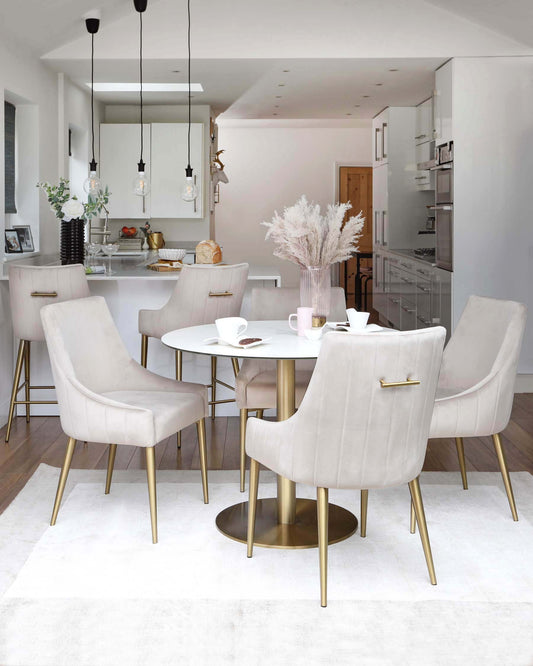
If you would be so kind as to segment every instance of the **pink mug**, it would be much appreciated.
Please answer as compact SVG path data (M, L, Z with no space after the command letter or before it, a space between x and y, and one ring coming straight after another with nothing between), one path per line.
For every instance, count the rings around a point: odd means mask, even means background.
M288 320L289 322L289 327L293 330L297 331L299 336L304 336L304 330L312 328L312 321L313 307L297 307L297 313L290 315ZM295 328L292 324L291 320L294 316L297 318L297 327Z

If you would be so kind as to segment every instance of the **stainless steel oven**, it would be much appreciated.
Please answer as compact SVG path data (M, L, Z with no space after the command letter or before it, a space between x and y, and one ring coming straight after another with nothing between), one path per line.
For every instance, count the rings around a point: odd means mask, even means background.
M435 260L438 267L449 271L453 271L453 204L441 204L434 207L435 213L435 229L436 233L435 242Z

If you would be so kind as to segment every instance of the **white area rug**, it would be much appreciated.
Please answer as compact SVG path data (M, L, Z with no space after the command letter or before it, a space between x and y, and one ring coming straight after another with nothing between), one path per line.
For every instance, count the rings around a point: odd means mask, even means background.
M318 550L286 551L256 548L252 560L246 559L245 546L223 537L215 528L215 517L222 508L241 500L236 472L210 472L210 505L202 504L199 472L158 472L159 545L151 545L145 472L116 472L110 496L103 495L105 471L72 470L56 527L48 526L59 471L43 464L0 520L0 665L4 666L145 666L173 664L416 664L533 665L533 477L526 473L512 474L520 521L513 523L499 474L470 473L468 493L462 490L458 473L424 473L421 482L438 580L437 587L430 586L419 536L409 534L409 497L407 487L370 492L367 539L356 536L329 548L329 608L319 608ZM330 500L359 513L358 492L330 491ZM260 495L274 495L273 476L261 474ZM299 487L298 495L313 497L313 490Z

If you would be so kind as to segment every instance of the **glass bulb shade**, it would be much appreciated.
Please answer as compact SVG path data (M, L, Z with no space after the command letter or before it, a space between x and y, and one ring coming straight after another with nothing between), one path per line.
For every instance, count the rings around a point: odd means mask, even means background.
M90 195L97 196L101 192L102 188L101 182L97 175L95 171L90 171L88 178L84 181L83 188L86 193Z
M145 196L149 194L150 190L150 183L149 179L144 171L139 171L136 178L133 182L133 193L138 196Z
M194 182L192 177L186 177L185 182L182 188L181 192L181 196L184 201L193 201L197 198L198 194L198 189Z

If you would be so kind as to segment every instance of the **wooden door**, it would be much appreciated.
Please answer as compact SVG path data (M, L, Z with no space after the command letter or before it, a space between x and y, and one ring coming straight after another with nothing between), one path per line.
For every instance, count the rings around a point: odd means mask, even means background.
M339 167L339 203L351 202L352 208L346 213L346 219L357 214L361 211L366 220L359 241L359 251L372 253L373 249L373 217L372 194L372 167ZM355 307L356 267L356 259L355 257L340 265L340 286L345 287L348 307ZM372 259L361 259L360 264L362 268L372 268ZM367 288L368 297L368 306L370 309L372 285L370 281Z

